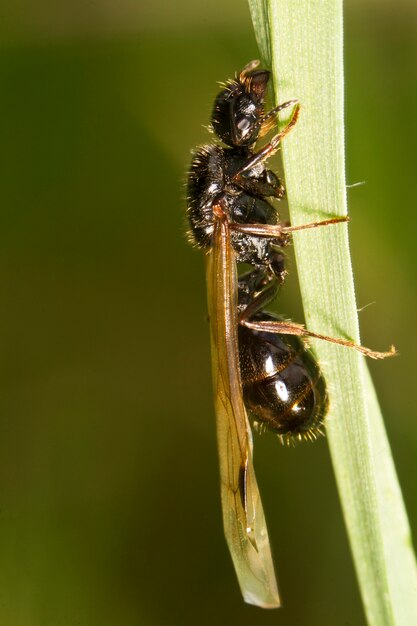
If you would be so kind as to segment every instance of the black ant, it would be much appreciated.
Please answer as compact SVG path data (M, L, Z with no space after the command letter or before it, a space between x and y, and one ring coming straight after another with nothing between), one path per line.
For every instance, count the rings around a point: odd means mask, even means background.
M317 363L301 337L315 337L353 348L372 358L384 358L396 352L375 352L346 340L319 335L266 311L265 307L275 296L286 275L285 260L282 248L289 244L292 231L346 222L345 216L295 227L279 222L279 215L267 198L281 199L285 193L283 182L264 165L297 122L301 106L296 99L290 100L265 113L264 106L270 71L258 69L259 61L252 61L235 78L227 83L216 98L211 120L214 131L226 147L214 143L200 148L192 161L188 183L188 204L189 234L192 242L207 252L208 301L212 344L212 355L225 532L245 601L262 606L279 606L279 601L263 512L252 463L252 439L246 409L257 424L265 425L278 434L283 442L304 438L313 439L320 433L328 405L325 382ZM277 113L293 106L290 122L257 152L254 144L275 126ZM238 277L237 263L249 264L253 269Z

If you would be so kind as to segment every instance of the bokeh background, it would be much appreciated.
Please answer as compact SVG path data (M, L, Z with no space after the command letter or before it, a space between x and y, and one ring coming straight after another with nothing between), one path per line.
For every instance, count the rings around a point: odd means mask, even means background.
M245 0L201 2L63 1L4 0L0 24L0 197L1 370L0 453L0 623L6 626L174 626L223 624L357 626L365 623L325 440L285 450L273 436L255 437L256 461L285 607L270 613L243 604L222 534L202 255L186 246L184 235L184 181L191 148L208 139L206 129L217 84L258 55ZM417 448L416 369L416 121L417 9L411 2L375 2L351 2L346 8L346 102L348 183L367 182L349 190L351 241L363 342L380 350L393 342L400 348L400 358L370 365L380 397L412 527L417 536L416 463ZM295 266L280 301L281 311L302 321Z

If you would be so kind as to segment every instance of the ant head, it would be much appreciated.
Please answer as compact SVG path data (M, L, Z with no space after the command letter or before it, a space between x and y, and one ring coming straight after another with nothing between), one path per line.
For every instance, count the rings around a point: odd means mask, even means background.
M264 103L267 85L270 75L270 71L254 69L259 65L259 61L251 61L240 73L235 80L230 81L218 95L216 99L212 115L212 126L219 138L228 145L236 147L252 145L257 140L261 125L261 120L264 113Z

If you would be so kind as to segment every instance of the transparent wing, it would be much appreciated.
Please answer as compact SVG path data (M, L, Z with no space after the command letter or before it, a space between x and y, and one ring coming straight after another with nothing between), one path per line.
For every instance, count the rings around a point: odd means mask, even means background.
M280 607L280 602L274 570L266 524L252 459L252 436L242 397L238 356L236 303L237 297L237 271L227 223L218 219L215 226L212 248L208 255L207 268L207 277L214 387L221 486L221 496L223 515L224 531L244 599L248 603L267 608Z

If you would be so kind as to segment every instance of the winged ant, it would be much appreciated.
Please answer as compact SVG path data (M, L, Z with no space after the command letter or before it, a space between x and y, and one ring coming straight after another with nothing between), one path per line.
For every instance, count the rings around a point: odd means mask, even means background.
M347 221L347 217L337 217L296 227L280 222L275 208L268 199L281 199L285 193L283 182L264 164L278 150L281 140L295 127L300 111L300 103L294 98L265 113L264 106L270 71L258 68L260 61L251 61L234 79L227 82L215 100L211 121L213 130L224 145L213 143L199 148L192 161L188 182L189 240L207 253L207 280L222 501L225 533L245 601L265 607L276 607L280 604L263 510L252 462L252 438L247 411L256 423L277 433L283 442L299 439L314 439L321 431L328 404L325 382L316 360L303 341L303 337L315 337L354 349L372 358L381 359L396 353L393 347L390 352L376 352L346 340L320 335L265 310L286 278L285 259L282 249L290 243L291 233L297 230L331 225ZM293 111L289 123L260 149L255 150L255 143L275 127L278 112L290 107ZM237 264L249 264L252 269L238 276Z

